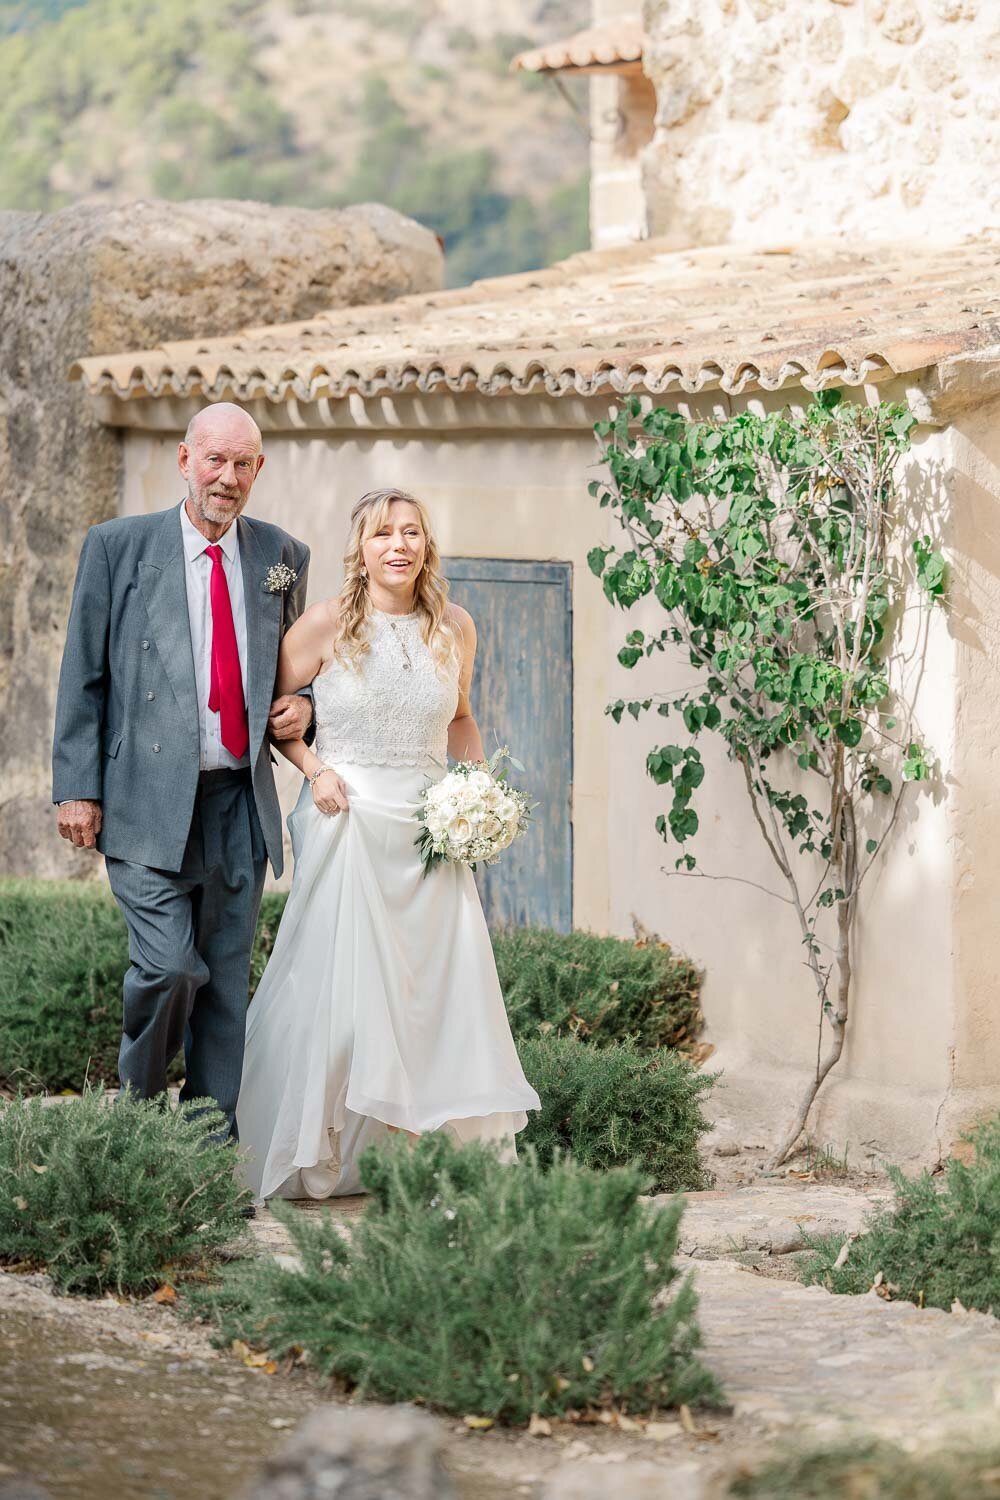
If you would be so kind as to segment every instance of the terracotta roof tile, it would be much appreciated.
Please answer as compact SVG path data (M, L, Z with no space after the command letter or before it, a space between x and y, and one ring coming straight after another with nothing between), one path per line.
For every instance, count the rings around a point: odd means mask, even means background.
M642 57L644 41L641 22L638 18L617 20L582 30L566 38L520 53L512 60L511 68L516 71L547 73L638 62Z
M477 282L467 287L409 296L384 304L334 309L305 321L165 344L158 349L83 359L70 371L94 394L109 392L121 397L166 395L309 400L402 391L610 395L631 391L772 390L791 383L813 389L832 384L855 385L929 367L949 357L1000 343L1000 241L978 240L955 245L822 242L775 250L722 247L676 252L655 241L575 256L548 269Z

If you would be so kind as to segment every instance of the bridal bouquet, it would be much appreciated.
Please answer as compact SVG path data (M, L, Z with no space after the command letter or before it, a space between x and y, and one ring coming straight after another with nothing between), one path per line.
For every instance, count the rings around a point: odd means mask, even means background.
M520 772L525 768L511 756L507 747L503 745L485 762L460 762L439 781L428 786L422 794L422 805L416 816L420 831L416 840L426 875L435 864L446 862L465 863L475 869L478 863L495 864L501 852L527 830L532 806L523 792L507 785L507 764Z

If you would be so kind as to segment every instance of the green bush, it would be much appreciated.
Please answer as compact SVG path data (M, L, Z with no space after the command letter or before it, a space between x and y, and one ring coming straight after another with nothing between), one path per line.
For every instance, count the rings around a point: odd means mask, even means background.
M916 1455L907 1453L893 1445L873 1440L863 1440L811 1451L779 1456L757 1470L734 1481L728 1493L740 1500L958 1500L995 1500L1000 1447Z
M699 1073L686 1059L668 1050L642 1051L629 1042L595 1048L568 1036L522 1037L518 1047L526 1075L540 1096L542 1110L529 1112L529 1124L518 1140L535 1148L540 1165L548 1166L560 1152L569 1152L580 1165L602 1170L634 1162L651 1180L654 1191L693 1190L709 1186L698 1155L698 1138L710 1128L701 1111L700 1098L711 1086L715 1076Z
M121 1035L122 979L128 964L127 934L116 904L102 888L70 882L8 880L0 883L0 1081L53 1091L81 1087L86 1077L95 1082L115 1080Z
M821 1283L834 1293L857 1294L869 1291L880 1272L890 1295L947 1310L956 1298L969 1308L1000 1315L1000 1116L984 1123L965 1139L974 1145L975 1155L969 1165L955 1158L948 1162L943 1186L927 1172L911 1180L897 1168L889 1168L895 1191L895 1205L870 1218L864 1233L851 1245L845 1264L834 1266L844 1240L841 1234L808 1241L816 1255L803 1261L801 1275L807 1283Z
M111 1104L100 1090L87 1089L80 1098L45 1106L41 1100L17 1098L0 1106L0 1261L45 1269L62 1291L99 1294L110 1289L120 1294L147 1292L169 1274L208 1257L242 1228L239 1206L248 1197L235 1178L235 1149L210 1137L224 1124L222 1114L204 1104L173 1109L128 1095Z
M339 1377L358 1393L391 1402L408 1401L518 1424L531 1416L626 1403L630 1412L718 1398L716 1382L697 1360L696 1296L673 1263L683 1200L658 1213L638 1202L645 1180L634 1167L600 1174L563 1159L544 1172L528 1151L517 1168L503 1166L485 1145L454 1146L444 1134L430 1134L411 1146L399 1140L364 1153L361 1174L372 1200L346 1240L330 1217L277 1209L291 1235L301 1269L282 1267L265 1257L225 1268L219 1290L196 1289L197 1305L216 1319L224 1342L237 1336L278 1356L299 1348L323 1375Z
M651 942L631 942L581 931L564 934L530 928L515 928L494 934L493 946L512 1027L518 1037L551 1031L571 1033L599 1044L631 1037L646 1049L674 1046L693 1037L701 1022L699 1006L700 973L688 959L673 954L668 945Z
M116 1083L121 1021L121 982L128 963L127 933L116 905L103 884L48 881L0 880L0 1083L54 1092L93 1082ZM519 929L494 935L493 944L515 1035L536 1036L556 1029L603 1043L635 1035L646 1048L672 1045L691 1037L700 1022L697 970L665 948L579 933L564 935L541 929ZM272 892L264 896L251 962L250 992L254 991L271 952L286 896ZM177 1060L171 1078L180 1077L183 1064Z

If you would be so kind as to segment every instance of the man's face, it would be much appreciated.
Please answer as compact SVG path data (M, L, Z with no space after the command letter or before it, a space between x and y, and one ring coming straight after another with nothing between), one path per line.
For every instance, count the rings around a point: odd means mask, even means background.
M248 419L236 414L219 413L206 415L199 423L190 445L181 442L178 452L178 466L187 483L190 505L198 516L215 526L227 527L241 514L247 503L252 486L263 462L256 431Z

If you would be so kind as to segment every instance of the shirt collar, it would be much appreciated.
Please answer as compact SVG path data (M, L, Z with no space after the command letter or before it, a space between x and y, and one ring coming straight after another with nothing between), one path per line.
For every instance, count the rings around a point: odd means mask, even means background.
M182 538L186 560L190 562L202 555L211 544L189 519L186 509L186 504L182 502L180 508ZM234 521L218 541L227 560L234 562L237 557L237 526Z

